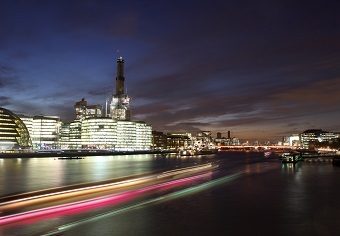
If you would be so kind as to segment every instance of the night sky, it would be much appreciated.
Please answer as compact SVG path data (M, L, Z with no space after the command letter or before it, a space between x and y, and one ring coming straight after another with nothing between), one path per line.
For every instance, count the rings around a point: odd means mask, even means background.
M206 130L226 132L230 129L233 136L244 138L279 138L284 135L301 132L308 128L320 128L330 131L340 131L340 1L277 1L273 0L265 1L126 1L24 1L0 0L0 106L21 114L34 115L59 115L62 119L73 120L73 104L84 97L90 104L104 104L107 97L111 96L115 87L116 57L124 56L127 92L131 98L132 113L134 120L144 120L160 131Z

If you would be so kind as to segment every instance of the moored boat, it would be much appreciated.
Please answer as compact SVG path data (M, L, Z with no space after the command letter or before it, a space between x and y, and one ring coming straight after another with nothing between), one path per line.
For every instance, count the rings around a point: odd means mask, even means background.
M192 156L196 154L194 150L189 149L187 150L182 150L178 153L182 156Z
M216 154L218 151L218 149L204 149L200 150L196 153L199 155L203 155Z
M58 157L59 160L70 160L79 159L83 159L85 158L81 157L75 156L77 157Z
M301 153L298 153L292 152L290 153L284 153L282 156L282 163L295 163L302 160L302 156Z

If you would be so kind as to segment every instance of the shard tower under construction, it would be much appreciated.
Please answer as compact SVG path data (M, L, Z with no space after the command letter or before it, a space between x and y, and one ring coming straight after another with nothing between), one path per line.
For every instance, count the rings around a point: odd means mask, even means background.
M117 65L116 86L116 91L114 95L113 93L112 99L110 105L110 115L113 119L118 120L130 120L130 99L128 96L124 87L125 78L124 75L124 61L122 57L117 58Z

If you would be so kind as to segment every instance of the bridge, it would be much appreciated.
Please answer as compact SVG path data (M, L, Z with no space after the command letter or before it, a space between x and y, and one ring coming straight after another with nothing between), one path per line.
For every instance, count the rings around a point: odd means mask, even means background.
M230 150L239 151L288 151L296 150L298 148L294 146L275 145L223 145L216 147L221 151L226 151Z

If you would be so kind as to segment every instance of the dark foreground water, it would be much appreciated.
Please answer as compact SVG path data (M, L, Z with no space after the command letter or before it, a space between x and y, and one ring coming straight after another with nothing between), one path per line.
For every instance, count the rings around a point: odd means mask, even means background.
M73 216L58 217L52 220L20 224L0 226L0 235L38 235L49 232L57 227L72 223L71 227L58 235L247 235L339 235L340 229L340 168L324 163L299 163L295 165L283 165L275 158L265 158L259 153L220 153L212 156L189 158L168 157L153 155L122 156L110 157L91 157L81 160L28 159L0 160L0 196L11 194L78 183L95 181L165 169L182 167L201 163L212 162L219 164L219 170L212 173L211 177L204 182L196 183L181 189L176 189L140 200L134 203L136 207L125 208L117 213L117 207L107 208L98 212L88 213L85 217ZM151 199L156 199L164 193L164 200L147 202ZM107 214L102 217L96 217L101 214ZM85 222L81 219L91 219Z

